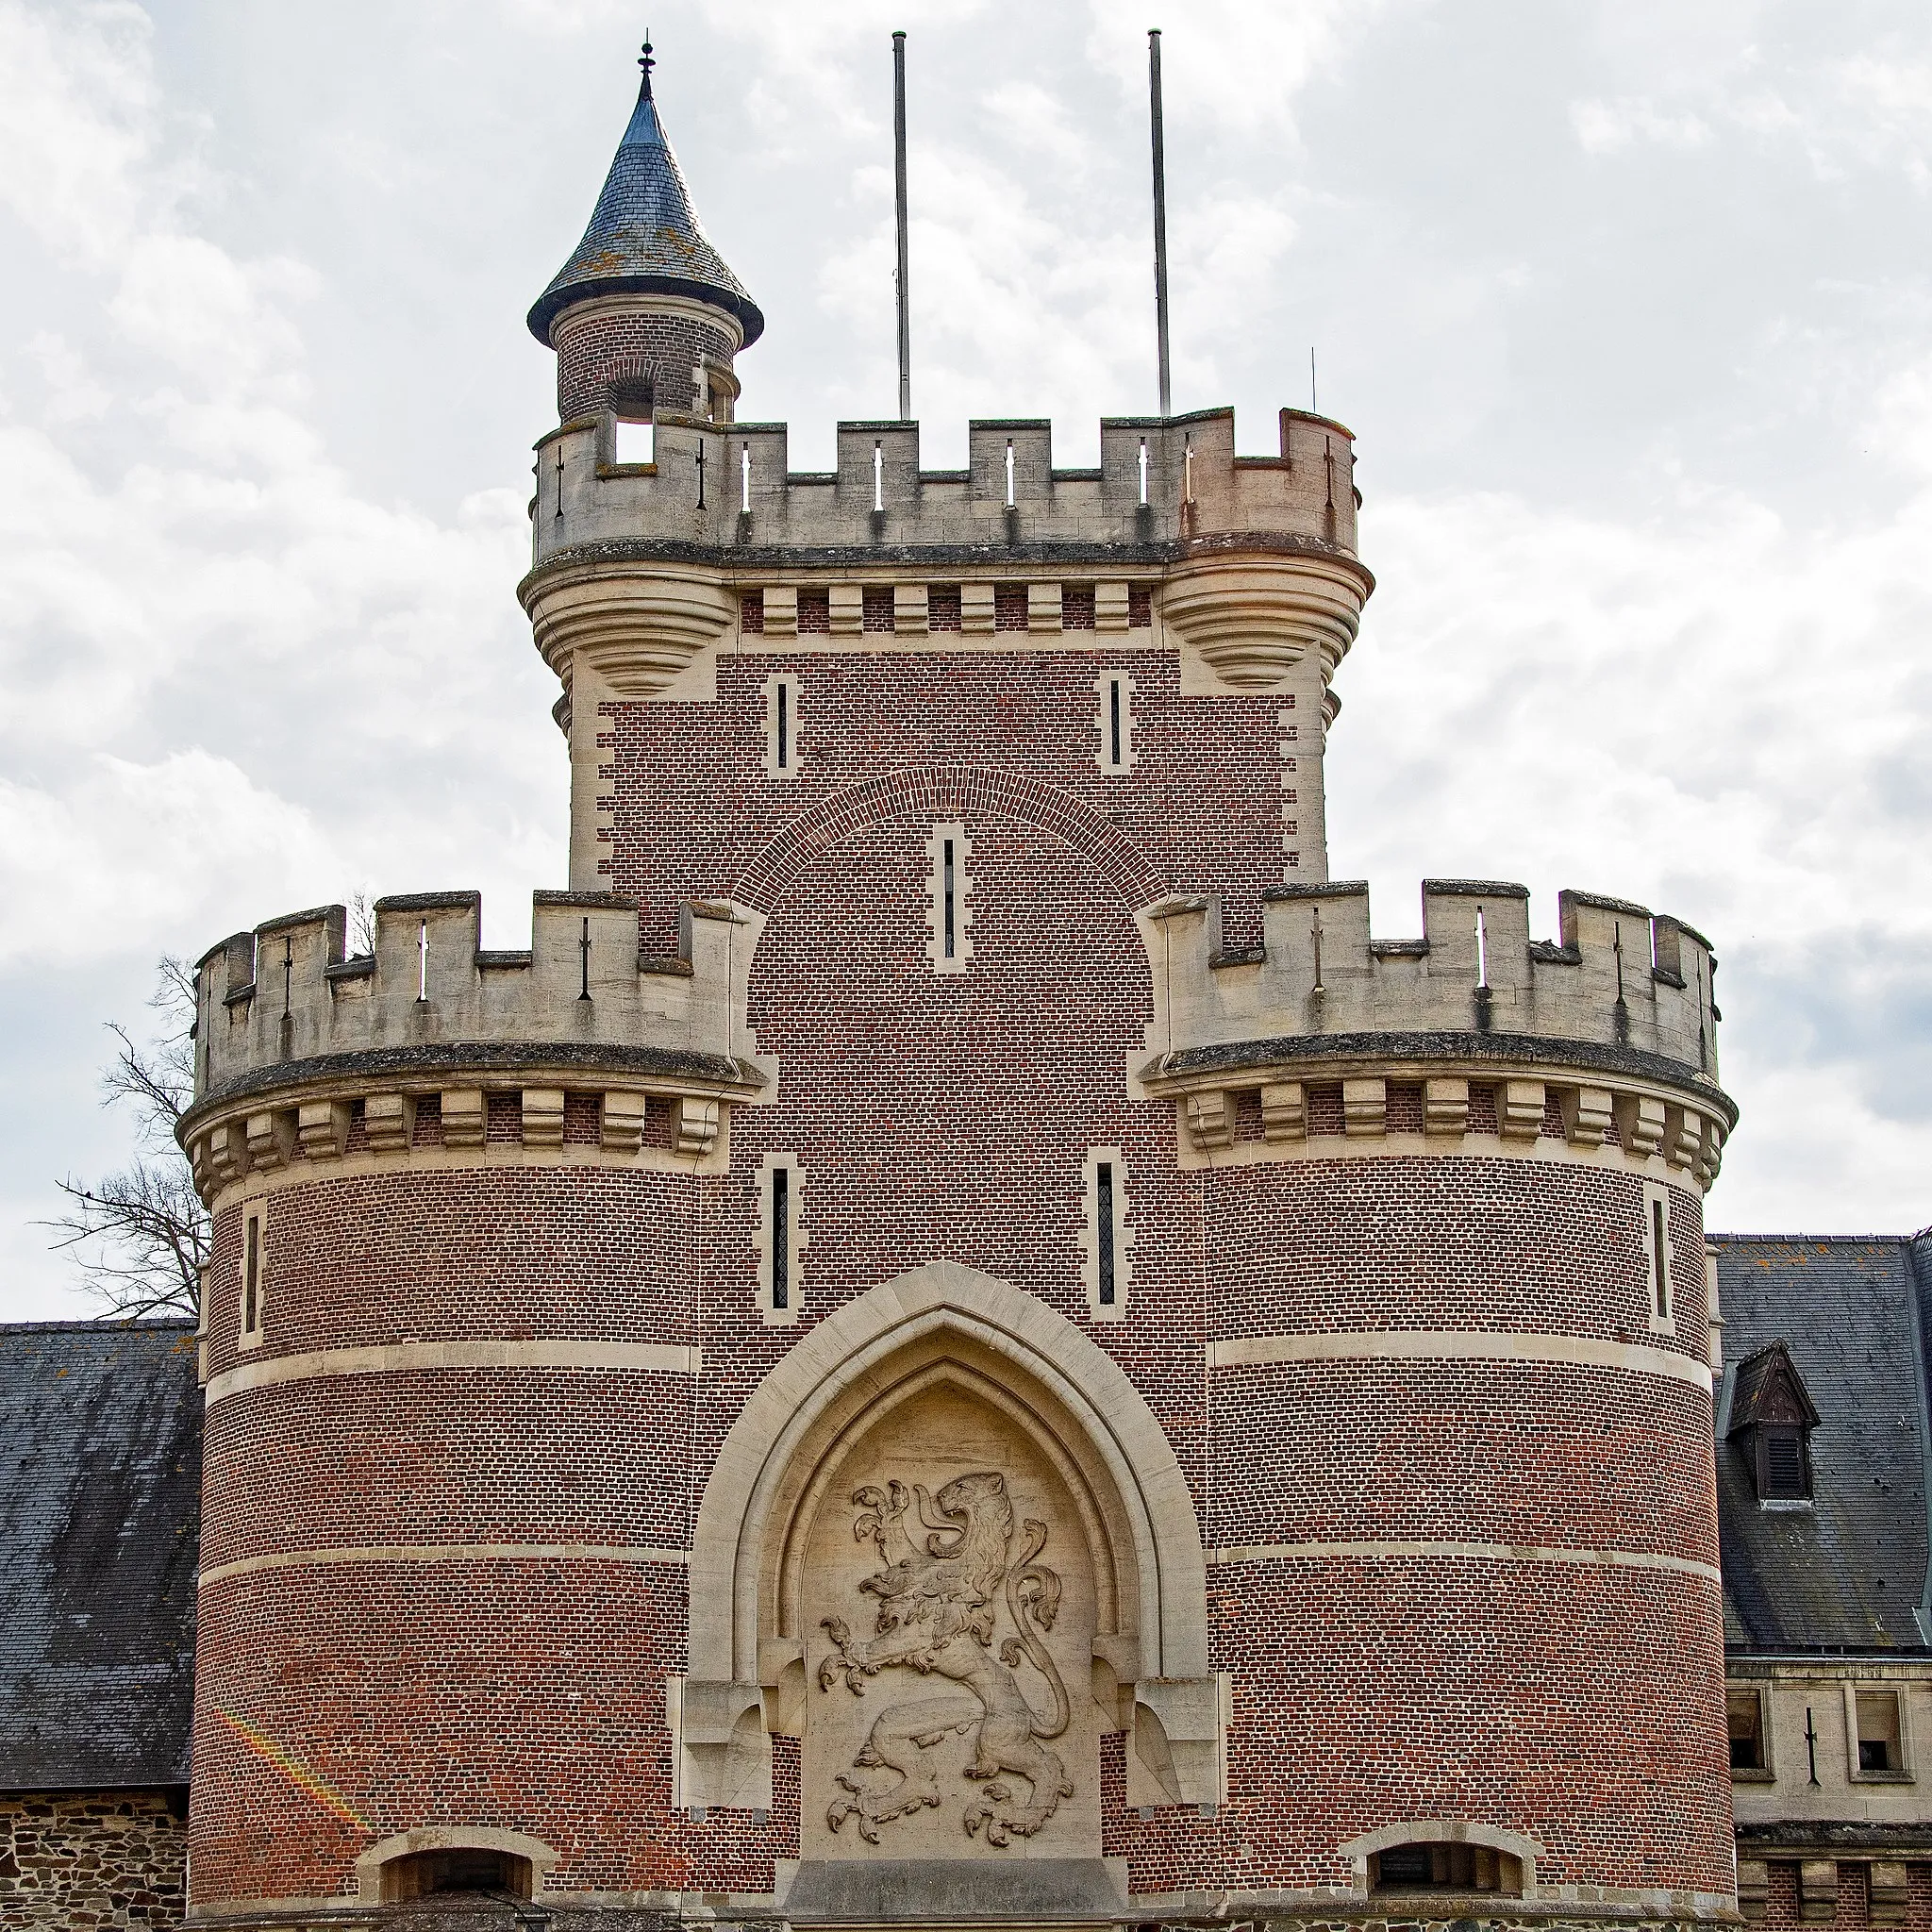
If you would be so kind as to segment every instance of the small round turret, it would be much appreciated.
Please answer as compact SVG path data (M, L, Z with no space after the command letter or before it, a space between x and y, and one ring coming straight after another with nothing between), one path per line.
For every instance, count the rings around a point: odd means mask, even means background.
M528 314L531 333L558 354L558 420L566 423L608 410L622 420L648 421L664 410L729 422L739 387L732 364L736 353L760 337L764 315L703 232L658 113L652 88L653 56L647 41L640 61L643 75L638 99L583 239Z

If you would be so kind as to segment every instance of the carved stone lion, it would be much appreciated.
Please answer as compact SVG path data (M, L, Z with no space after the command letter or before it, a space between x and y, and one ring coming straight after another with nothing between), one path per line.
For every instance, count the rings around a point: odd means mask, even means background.
M1035 1561L1048 1538L1044 1524L1026 1519L1018 1554L1013 1553L1014 1511L1003 1474L984 1472L960 1475L933 1493L894 1481L856 1491L855 1537L874 1541L882 1566L858 1587L878 1600L873 1642L856 1643L840 1617L821 1620L835 1650L819 1667L821 1690L829 1692L840 1680L856 1696L882 1671L900 1668L952 1681L962 1690L910 1699L883 1710L840 1784L851 1795L835 1800L826 1815L833 1832L853 1817L864 1840L877 1844L879 1824L941 1802L942 1794L926 1753L950 1734L972 1737L974 1756L964 1775L983 1783L983 1793L963 1814L964 1828L995 1847L1038 1831L1074 1790L1060 1757L1045 1746L1068 1728L1070 1706L1065 1685L1039 1634L1052 1629L1062 1592L1058 1574ZM1044 1717L1032 1708L1014 1674L1023 1661L1030 1662L1047 1682L1053 1706ZM1016 1635L993 1646L1002 1602ZM1027 1804L1018 1803L1007 1777L1024 1779L1030 1788ZM924 1543L916 1543L906 1521L915 1504ZM895 1783L863 1774L896 1772Z

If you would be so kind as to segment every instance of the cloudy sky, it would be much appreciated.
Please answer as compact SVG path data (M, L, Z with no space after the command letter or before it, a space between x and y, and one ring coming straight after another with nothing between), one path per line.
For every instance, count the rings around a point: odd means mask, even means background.
M892 412L890 29L910 30L915 392L928 462L961 462L969 415L1051 415L1062 463L1095 461L1098 416L1154 407L1142 31L1159 13L1103 0L613 4L613 0L334 0L324 8L236 0L0 0L0 1318L87 1312L42 1227L56 1177L118 1162L127 1136L94 1091L109 1017L140 1024L155 958L348 891L481 886L490 943L522 943L531 887L563 883L566 774L545 675L511 593L526 549L529 444L554 419L551 364L521 320L585 222L635 92L634 46L649 18L664 117L712 238L766 310L770 334L741 364L746 415L791 420L795 462L829 466L835 420ZM1932 18L1921 0L1191 0L1165 14L1176 408L1235 404L1242 448L1268 450L1274 408L1306 401L1312 345L1323 406L1357 432L1365 555L1381 583L1350 660L1330 766L1333 871L1371 878L1379 933L1415 932L1424 874L1524 879L1545 937L1565 884L1642 900L1708 931L1721 953L1724 1075L1745 1113L1709 1211L1716 1228L1907 1231L1932 1220Z

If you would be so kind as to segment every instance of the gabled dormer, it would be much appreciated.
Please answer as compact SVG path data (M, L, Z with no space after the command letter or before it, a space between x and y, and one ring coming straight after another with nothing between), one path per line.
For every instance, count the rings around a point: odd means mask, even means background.
M1747 1461L1760 1504L1808 1501L1812 1491L1808 1435L1821 1420L1802 1379L1783 1342L1774 1341L1747 1357L1737 1368L1725 1438Z

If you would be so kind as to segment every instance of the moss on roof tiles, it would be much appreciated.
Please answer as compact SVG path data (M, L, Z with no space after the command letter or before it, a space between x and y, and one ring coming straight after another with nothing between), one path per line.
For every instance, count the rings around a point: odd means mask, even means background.
M739 319L747 346L764 331L763 314L706 236L658 117L652 91L650 48L645 45L640 95L589 225L575 251L530 310L527 324L538 340L549 345L551 326L558 313L575 302L615 293L680 294L722 308Z

